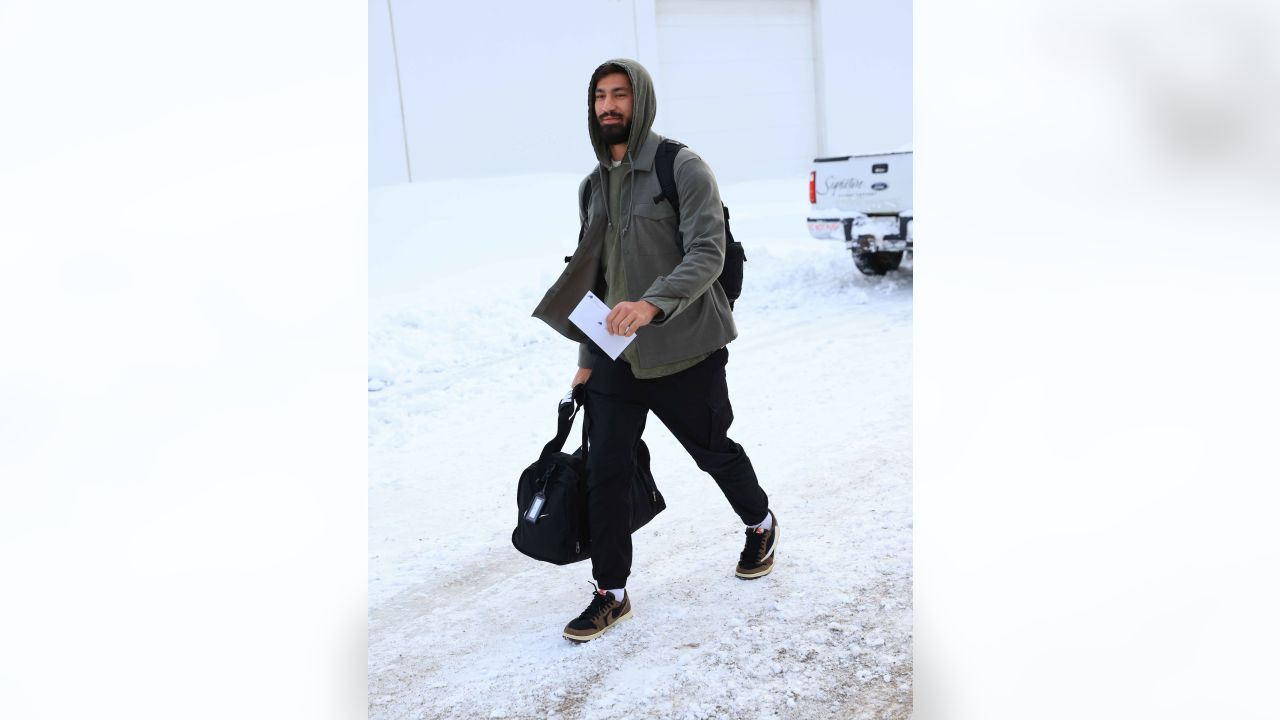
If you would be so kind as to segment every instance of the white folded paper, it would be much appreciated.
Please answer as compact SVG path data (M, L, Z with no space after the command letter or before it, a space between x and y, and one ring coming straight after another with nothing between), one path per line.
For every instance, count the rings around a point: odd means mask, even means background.
M604 322L611 309L606 304L591 292L587 292L582 300L569 315L569 319L615 361L623 351L636 337L635 332L631 336L611 335L606 328Z

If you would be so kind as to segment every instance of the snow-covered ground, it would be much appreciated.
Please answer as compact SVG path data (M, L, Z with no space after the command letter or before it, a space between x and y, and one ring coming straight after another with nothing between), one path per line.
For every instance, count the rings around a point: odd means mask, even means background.
M371 718L906 718L912 708L912 271L872 279L859 276L841 242L811 240L804 228L806 178L725 185L721 190L748 258L743 296L734 311L741 337L730 345L729 383L736 419L729 435L748 450L779 520L781 541L774 573L750 583L732 575L743 537L739 521L718 491L656 419L646 425L654 474L669 508L635 536L634 566L628 585L634 617L583 646L562 639L561 628L590 602L590 563L558 567L528 559L511 547L516 479L554 432L554 411L575 370L576 348L529 314L561 269L577 238L576 175L545 175L417 184L375 189L370 192L369 515L369 712Z

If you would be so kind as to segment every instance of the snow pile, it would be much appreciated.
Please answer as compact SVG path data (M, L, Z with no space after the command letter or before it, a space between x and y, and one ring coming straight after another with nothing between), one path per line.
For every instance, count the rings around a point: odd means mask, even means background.
M576 176L555 175L399 186L371 192L370 285L369 711L372 718L591 718L609 715L661 718L907 718L911 708L911 272L870 280L859 275L842 243L812 240L805 231L805 177L723 186L735 235L747 248L746 282L735 312L741 337L730 345L729 380L736 418L730 436L747 448L779 520L780 538L776 571L759 581L741 581L732 575L743 538L739 522L720 493L655 418L646 427L654 472L669 508L636 536L632 577L633 618L584 646L564 641L559 631L590 602L589 562L559 568L520 556L510 545L516 477L554 433L554 410L575 370L576 348L529 315L577 241Z

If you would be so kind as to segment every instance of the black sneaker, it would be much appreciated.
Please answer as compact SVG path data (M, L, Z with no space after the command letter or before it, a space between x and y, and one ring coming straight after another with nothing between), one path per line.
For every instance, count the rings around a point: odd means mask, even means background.
M739 578L752 579L764 576L771 572L776 554L779 527L776 517L769 511L774 523L769 530L746 528L746 543L741 555L735 573Z
M586 642L597 637L614 624L631 617L631 592L626 592L623 602L619 603L612 592L604 592L597 587L590 604L581 614L564 628L563 634L565 638L577 642Z

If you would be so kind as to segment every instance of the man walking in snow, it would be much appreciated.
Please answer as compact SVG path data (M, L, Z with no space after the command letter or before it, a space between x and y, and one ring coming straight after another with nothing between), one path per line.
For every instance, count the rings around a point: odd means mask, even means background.
M727 344L738 336L730 305L717 280L725 260L726 238L722 208L714 176L705 162L688 148L680 148L673 166L680 211L663 197L654 161L663 138L650 130L657 112L650 74L634 60L618 59L603 63L591 76L587 102L589 135L599 163L579 187L578 199L589 193L582 235L568 265L533 314L580 344L573 386L585 382L585 407L591 419L587 465L589 526L596 591L588 607L564 628L564 637L579 642L593 639L631 613L632 599L625 587L631 568L630 504L636 445L651 410L718 485L745 526L746 541L734 574L752 580L772 571L779 527L744 449L726 436L733 418L726 382ZM592 291L612 308L605 321L610 334L637 337L614 362L566 319L587 291Z

